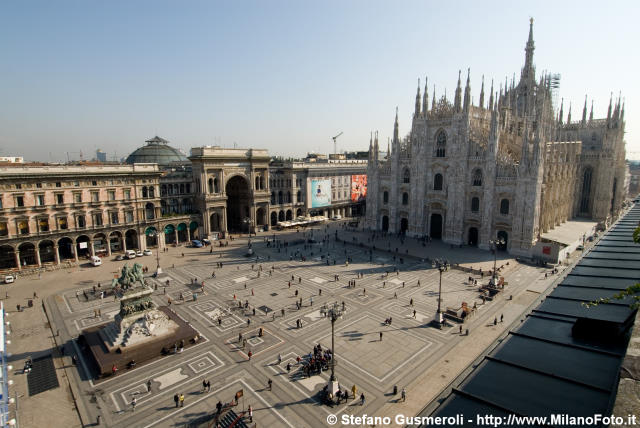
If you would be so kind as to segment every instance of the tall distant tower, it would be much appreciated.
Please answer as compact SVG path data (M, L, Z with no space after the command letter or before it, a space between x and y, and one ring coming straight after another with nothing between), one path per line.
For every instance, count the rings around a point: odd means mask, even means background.
M103 151L100 149L99 148L96 152L96 157L99 162L106 162L107 160L107 153Z

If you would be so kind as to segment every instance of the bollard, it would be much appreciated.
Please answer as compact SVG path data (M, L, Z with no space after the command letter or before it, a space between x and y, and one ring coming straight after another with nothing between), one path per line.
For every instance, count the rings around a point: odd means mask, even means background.
M98 415L97 418L96 425L101 425L101 415Z

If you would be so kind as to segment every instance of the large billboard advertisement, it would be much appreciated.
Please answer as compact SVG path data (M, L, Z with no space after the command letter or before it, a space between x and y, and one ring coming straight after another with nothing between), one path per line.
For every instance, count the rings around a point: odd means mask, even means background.
M364 200L366 196L367 192L367 175L351 175L351 202L358 202Z
M310 188L311 192L310 198L311 204L311 208L323 207L331 205L331 179L312 179Z

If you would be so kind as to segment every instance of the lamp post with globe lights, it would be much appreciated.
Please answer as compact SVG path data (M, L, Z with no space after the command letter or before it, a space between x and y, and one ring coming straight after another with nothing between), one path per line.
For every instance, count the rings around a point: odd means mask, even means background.
M439 280L438 303L437 311L433 321L437 326L441 328L444 320L441 308L442 296L441 297L442 289L442 275L450 266L449 262L445 260L441 259L434 259L432 262L432 268L437 268L439 271Z
M340 305L335 301L327 310L327 315L331 323L331 375L329 381L329 390L334 396L338 389L338 383L337 379L335 375L335 368L336 358L334 336L334 327L336 320L342 317L343 311Z
M490 281L490 285L495 286L497 283L497 273L496 269L497 259L497 250L499 245L503 245L505 244L505 240L499 237L494 240L489 240L490 245L494 246L493 247L494 257L494 263L492 275Z

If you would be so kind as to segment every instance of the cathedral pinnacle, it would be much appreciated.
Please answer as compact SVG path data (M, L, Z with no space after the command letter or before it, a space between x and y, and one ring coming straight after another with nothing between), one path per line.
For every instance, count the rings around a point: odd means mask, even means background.
M567 120L567 124L570 124L571 122L571 114L572 104L570 100L569 112L568 113Z
M491 91L489 101L489 110L493 110L494 108L494 87L493 80L492 78L491 85Z
M420 80L418 77L418 82L416 98L415 103L415 110L414 115L415 117L419 117L421 113L421 106L420 104L421 100L420 87Z
M459 74L458 79L457 86L454 97L454 107L456 112L460 112L461 108L461 70L459 70Z
M611 118L612 106L612 98L613 94L611 91L609 107L608 108L607 120L608 122Z
M558 118L558 121L561 125L563 122L563 99L562 97L561 104L561 105Z
M469 107L471 104L470 83L470 68L468 68L468 72L464 96L464 105L463 107L465 111L468 111Z
M525 64L522 70L521 77L523 80L529 78L533 79L534 77L533 55L535 48L533 37L533 18L530 18L530 25L529 34L525 49Z
M482 79L480 97L478 106L481 108L484 108L484 75L482 75Z
M428 108L428 81L426 76L425 78L425 86L423 98L422 109L422 113L424 117L426 117Z
M433 95L432 102L432 112L435 111L436 104L436 100L435 83L434 85Z
M592 100L590 113L589 117L589 121L592 122L593 120L593 100Z
M587 95L585 95L585 101L583 109L582 118L582 124L583 126L586 122L587 108Z
M393 141L395 145L398 141L398 127L399 129L398 122L398 107L396 107L396 112L394 126L394 134Z

